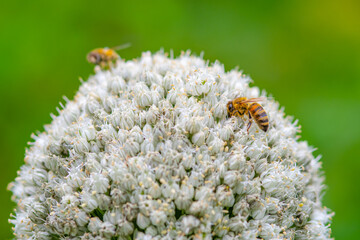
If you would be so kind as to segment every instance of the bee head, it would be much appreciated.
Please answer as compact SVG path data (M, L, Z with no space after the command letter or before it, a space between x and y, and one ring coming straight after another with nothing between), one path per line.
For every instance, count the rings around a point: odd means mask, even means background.
M232 114L235 109L232 102L233 101L229 101L227 104L227 110L229 115L233 115Z
M101 62L101 58L100 54L93 51L91 52L87 55L87 59L89 63L95 64L99 64Z

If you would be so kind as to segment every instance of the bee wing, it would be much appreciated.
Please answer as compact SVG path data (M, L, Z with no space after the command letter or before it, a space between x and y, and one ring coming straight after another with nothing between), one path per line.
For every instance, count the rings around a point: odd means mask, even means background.
M252 98L242 101L242 103L245 103L256 102L264 101L268 98L264 97L260 97L258 98Z
M131 43L127 43L113 47L111 48L116 51L120 50L125 49L131 46Z

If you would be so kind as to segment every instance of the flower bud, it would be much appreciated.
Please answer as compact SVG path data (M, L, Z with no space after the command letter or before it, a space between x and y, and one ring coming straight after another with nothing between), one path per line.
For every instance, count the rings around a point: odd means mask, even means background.
M204 132L201 131L197 133L192 136L192 140L193 144L195 144L197 146L202 146L205 142L205 136Z
M141 229L145 229L149 226L150 222L150 219L142 214L140 212L137 216L137 219L136 223Z
M193 216L190 215L190 216L183 217L181 220L181 229L185 234L189 234L193 229L199 226L200 222L198 219Z

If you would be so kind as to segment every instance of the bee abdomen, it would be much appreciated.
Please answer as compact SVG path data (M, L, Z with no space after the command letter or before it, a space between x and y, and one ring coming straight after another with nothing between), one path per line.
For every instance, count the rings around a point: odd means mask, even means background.
M267 114L261 105L257 103L252 103L249 108L251 115L252 116L259 127L259 128L265 132L268 130L269 124L269 120Z

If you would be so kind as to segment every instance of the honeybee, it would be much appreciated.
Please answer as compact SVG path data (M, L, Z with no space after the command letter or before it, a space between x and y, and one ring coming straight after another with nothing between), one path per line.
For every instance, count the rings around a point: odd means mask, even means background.
M251 98L249 99L245 97L239 97L227 103L227 110L230 117L235 116L243 118L244 116L248 115L249 119L249 121L247 125L247 130L248 134L254 118L254 120L259 128L265 132L268 130L269 125L269 121L267 113L265 111L262 106L258 103L256 102L265 100L265 98Z
M120 56L115 52L118 50L124 49L130 46L130 44L129 43L111 48L106 47L104 48L99 48L92 50L89 54L88 52L87 58L88 62L93 64L98 65L102 68L110 67L110 64L114 62L120 58Z

